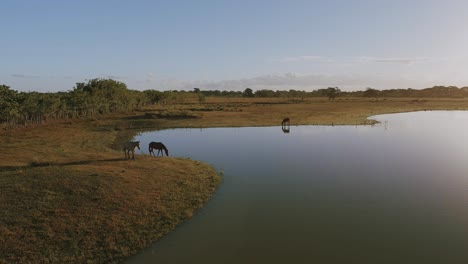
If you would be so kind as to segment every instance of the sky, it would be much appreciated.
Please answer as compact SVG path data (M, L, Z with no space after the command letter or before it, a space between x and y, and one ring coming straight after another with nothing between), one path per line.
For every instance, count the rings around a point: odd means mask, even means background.
M110 78L126 83L129 89L192 90L196 87L205 90L242 90L246 88L280 90L312 90L331 86L346 90L413 88L418 89L441 85L468 86L468 0L338 0L319 1L307 0L192 0L151 1L139 0L130 1L2 0L0 4L0 83L19 91L55 92L72 90L77 83L96 78Z

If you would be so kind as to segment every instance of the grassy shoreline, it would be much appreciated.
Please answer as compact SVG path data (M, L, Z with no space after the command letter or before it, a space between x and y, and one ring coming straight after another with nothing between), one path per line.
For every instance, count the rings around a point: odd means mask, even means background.
M264 98L209 98L204 104L190 103L171 106L157 106L147 109L142 113L138 113L139 117L132 123L133 127L143 129L153 127L161 129L173 128L224 127L267 126L280 125L282 119L288 116L291 120L291 125L364 125L375 124L376 120L369 120L368 116L383 114L430 110L468 110L468 98L425 98L421 99L411 98L387 98L381 99L359 98L342 98L334 100L329 100L325 98L307 98L301 101L290 99ZM157 118L152 118L150 113L159 113L163 112L167 115L173 114L179 116L181 112L186 114L187 118L170 118L162 120Z
M117 141L129 140L138 130L115 130L112 125L117 120L125 120L127 116L110 116L105 119L90 121L78 121L54 123L40 127L3 132L0 136L0 142L5 147L0 156L0 263L118 263L149 245L188 219L210 199L220 182L220 177L212 167L205 163L188 159L168 157L158 158L138 154L135 161L126 161Z
M117 263L146 247L187 219L207 202L218 186L220 178L211 166L205 163L182 158L156 158L138 154L135 161L125 161L119 146L141 131L188 127L216 127L265 126L279 125L283 117L291 117L291 125L351 125L376 123L366 117L380 114L426 110L468 110L468 99L434 99L394 98L390 99L342 98L332 101L322 97L302 100L268 99L219 99L208 98L203 105L195 102L168 106L156 106L127 115L110 115L93 120L72 120L48 124L44 126L0 132L0 142L4 148L0 155L0 263L18 262L31 263L57 262L80 263L91 261L97 263Z

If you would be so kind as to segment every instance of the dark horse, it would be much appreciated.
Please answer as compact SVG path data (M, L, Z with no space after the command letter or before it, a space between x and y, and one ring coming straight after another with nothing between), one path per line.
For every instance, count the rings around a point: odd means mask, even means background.
M158 150L157 155L158 157L160 152L164 157L164 152L165 152L167 157L168 155L169 157L168 150L164 144L160 142L153 142L149 143L149 149L150 157L152 153L155 157L153 150L156 149Z
M139 147L140 142L138 141L136 142L128 142L124 144L123 150L125 154L125 159L130 159L130 153L132 153L132 159L135 160L134 151L135 147L139 149L140 151L140 145Z
M282 122L282 126L284 126L288 125L289 127L290 119L288 118L284 118Z

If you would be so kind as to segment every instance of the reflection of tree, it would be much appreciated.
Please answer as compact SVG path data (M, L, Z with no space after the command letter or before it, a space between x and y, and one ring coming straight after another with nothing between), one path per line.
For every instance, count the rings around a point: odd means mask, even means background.
M290 120L289 118L285 118L284 120L283 118L282 125L282 131L285 133L289 133L290 131Z

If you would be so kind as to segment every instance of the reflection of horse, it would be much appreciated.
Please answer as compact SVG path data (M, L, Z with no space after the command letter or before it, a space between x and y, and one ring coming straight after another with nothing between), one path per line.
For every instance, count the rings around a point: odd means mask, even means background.
M149 149L150 157L152 153L155 157L153 150L156 149L158 150L157 155L158 157L160 152L161 153L163 157L165 152L167 157L168 155L169 157L168 150L165 145L160 142L151 142L149 145Z
M290 130L289 126L282 126L282 129L283 133L290 133Z
M136 146L140 151L139 141L135 142L128 142L124 144L123 150L125 154L125 158L128 159L130 159L130 151L132 154L132 159L135 160L134 154L134 150Z
M282 126L284 126L288 125L289 127L290 119L288 118L284 118L282 122Z

